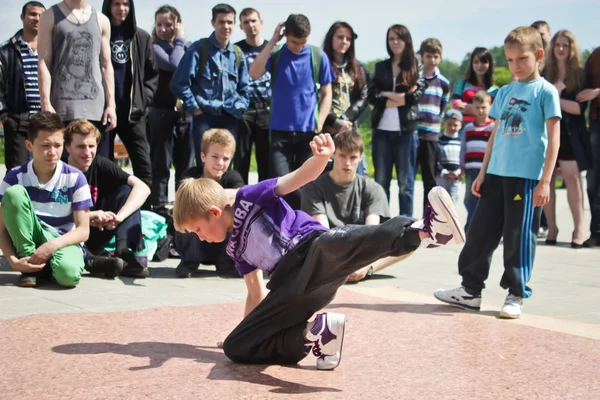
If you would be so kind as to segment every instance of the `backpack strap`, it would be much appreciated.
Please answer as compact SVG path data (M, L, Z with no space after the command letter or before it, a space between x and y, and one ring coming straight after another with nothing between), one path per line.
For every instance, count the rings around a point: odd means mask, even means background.
M275 83L276 74L278 63L280 57L282 46L283 45L276 45L271 53L271 90L273 90ZM273 96L271 96L270 101L270 109L273 110Z
M314 86L315 93L317 97L314 119L315 129L318 127L319 107L319 94L320 86L319 79L321 67L322 57L321 49L315 46L311 45L311 64L313 76Z
M200 55L198 73L201 76L203 72L209 56L209 42L208 38L204 38L200 40Z
M242 63L242 60L244 56L242 49L238 46L237 45L233 45L233 49L235 54L236 60L236 68L238 72L239 70L239 69Z

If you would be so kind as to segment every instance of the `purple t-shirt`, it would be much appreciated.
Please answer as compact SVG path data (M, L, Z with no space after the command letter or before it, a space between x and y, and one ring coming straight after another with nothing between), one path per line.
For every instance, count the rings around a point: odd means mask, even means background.
M227 253L234 261L240 274L244 275L258 268L271 274L280 260L300 243L311 233L315 231L327 231L324 226L304 212L294 210L279 196L273 192L279 178L274 178L240 188L237 193L234 208L233 229L227 247Z

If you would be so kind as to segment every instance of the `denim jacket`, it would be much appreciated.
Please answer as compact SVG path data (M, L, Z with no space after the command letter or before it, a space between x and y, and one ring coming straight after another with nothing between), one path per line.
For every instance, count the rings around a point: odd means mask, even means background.
M174 94L182 100L184 110L191 112L200 108L205 113L215 115L221 115L225 112L239 119L249 106L248 84L249 80L248 68L244 56L242 58L239 70L237 70L235 53L231 42L223 49L213 33L209 38L209 56L201 75L198 74L201 48L200 40L190 46L181 60L171 80L171 88Z

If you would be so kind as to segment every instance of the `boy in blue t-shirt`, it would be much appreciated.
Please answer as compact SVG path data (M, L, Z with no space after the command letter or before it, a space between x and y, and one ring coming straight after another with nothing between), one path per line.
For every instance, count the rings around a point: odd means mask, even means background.
M309 144L316 132L321 132L325 121L330 112L332 101L332 89L331 82L336 78L328 57L321 49L307 44L312 27L307 17L300 14L291 14L285 22L279 23L272 38L250 66L249 72L251 79L259 79L266 71L271 74L272 103L270 126L270 151L271 155L270 172L271 177L282 176L300 167L311 155ZM299 193L288 198L293 208L300 209ZM274 48L285 35L286 43L278 49Z
M519 318L523 308L523 299L531 296L531 290L527 285L531 275L540 220L541 207L548 202L551 177L556 163L559 144L561 110L559 95L555 87L539 75L539 64L543 61L544 52L540 35L534 28L520 27L509 33L504 42L504 48L510 70L518 80L500 89L489 114L497 122L489 139L480 173L473 182L472 193L480 198L469 228L469 235L459 258L459 272L462 277L462 286L455 289L437 291L434 295L438 300L469 310L480 310L481 294L488 276L492 254L504 237L504 259L505 271L499 285L509 291L499 316L503 318Z
M346 319L344 315L328 312L318 314L312 322L308 319L332 301L339 287L345 283L351 273L384 257L408 255L420 247L436 247L447 244L464 242L464 233L449 196L442 188L436 187L428 195L430 204L421 222L401 215L378 225L357 225L340 227L329 230L318 221L302 211L294 211L282 198L320 176L336 148L329 134L315 136L309 145L314 155L298 169L280 178L270 179L238 189L233 205L222 187L214 180L204 178L183 180L177 192L173 213L175 227L178 231L195 232L202 241L223 242L230 232L227 252L244 278L248 291L243 320L220 346L232 361L243 363L280 364L294 364L305 358L311 349L317 360L317 369L333 369L340 363ZM267 295L263 281L263 271L270 275Z

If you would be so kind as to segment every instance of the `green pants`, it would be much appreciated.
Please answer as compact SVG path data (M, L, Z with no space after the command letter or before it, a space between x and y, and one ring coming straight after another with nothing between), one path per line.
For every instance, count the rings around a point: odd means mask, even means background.
M38 219L33 209L31 200L25 188L20 185L13 185L6 190L2 200L2 217L16 252L16 256L20 258L32 255L40 245L57 237L54 233L44 228ZM58 250L52 255L47 264L52 268L52 275L58 284L65 287L74 287L79 283L84 267L84 262L82 250L78 245L69 245Z

